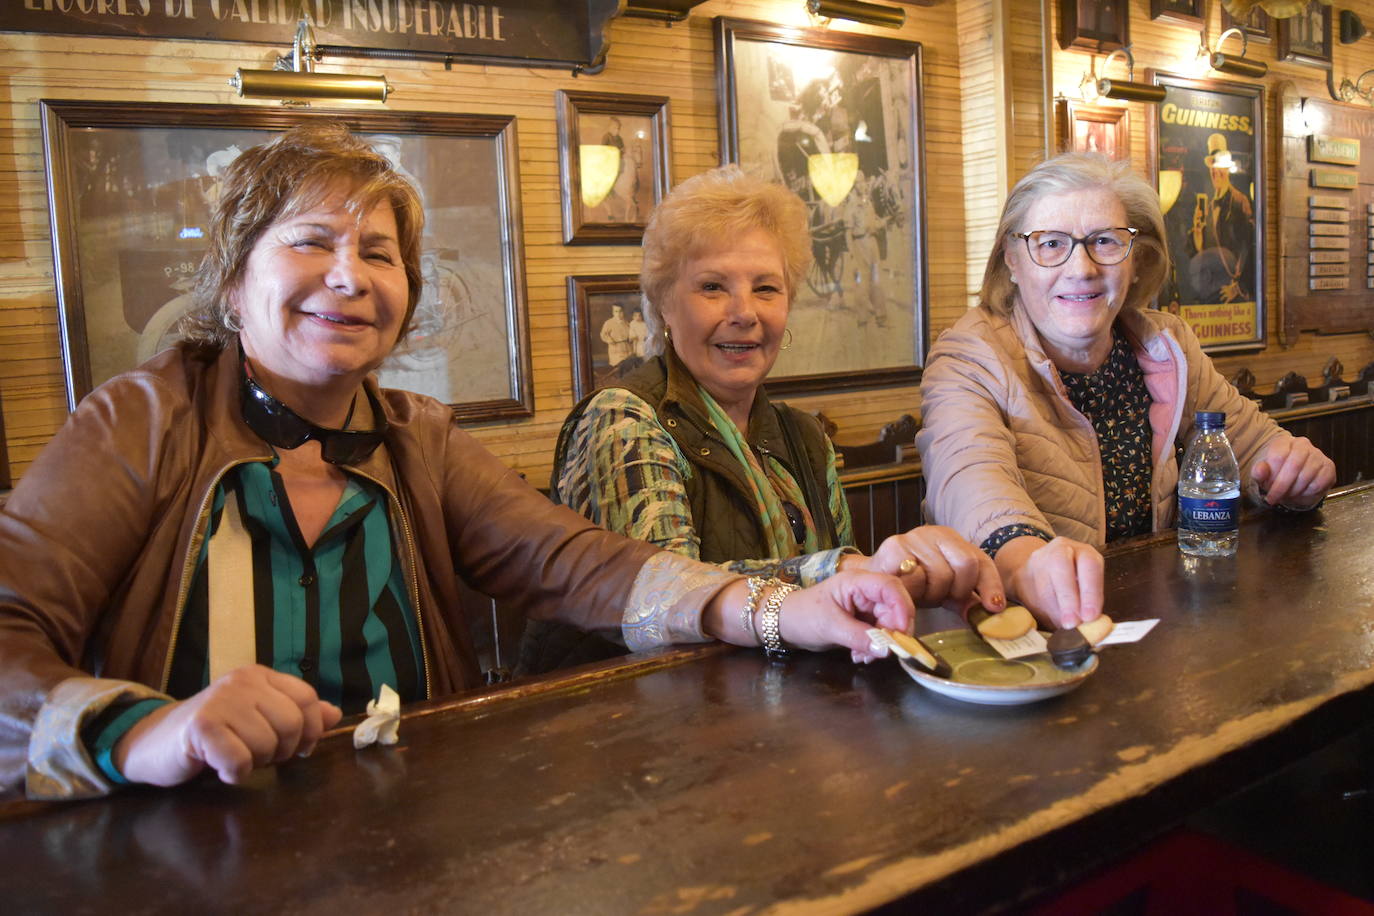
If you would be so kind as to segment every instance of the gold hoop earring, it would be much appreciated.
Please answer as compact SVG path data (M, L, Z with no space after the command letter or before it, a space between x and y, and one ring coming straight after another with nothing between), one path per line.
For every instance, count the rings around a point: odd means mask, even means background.
M793 341L793 335L790 328L784 328L784 343L780 346L780 350L788 350L791 348Z
M665 325L663 332L663 338L666 343L671 343L671 335L670 328Z

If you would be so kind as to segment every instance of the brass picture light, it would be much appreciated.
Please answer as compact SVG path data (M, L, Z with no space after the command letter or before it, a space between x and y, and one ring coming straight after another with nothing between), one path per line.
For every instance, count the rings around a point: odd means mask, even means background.
M1241 29L1232 27L1222 32L1217 41L1216 48L1210 55L1210 64L1213 69L1226 74L1258 79L1266 75L1268 69L1267 64L1261 61L1251 60L1245 57L1248 45L1248 35ZM1223 53L1220 49L1225 40L1232 35L1238 35L1242 42L1240 57L1229 56Z
M856 0L807 0L807 9L811 14L832 18L839 18L871 25L893 28L901 28L905 22L905 10L887 5Z
M1111 52L1103 63L1104 74L1113 58L1123 54L1128 64L1128 76L1126 81L1113 80L1105 76L1097 81L1097 90L1100 97L1130 101L1159 102L1165 98L1166 90L1163 86L1133 82L1134 60L1129 48L1122 48Z
M278 58L277 67L270 70L239 68L228 83L243 98L272 98L308 104L310 100L361 101L385 102L391 88L384 75L377 76L316 73L314 67L318 47L310 20L304 17L298 24L290 56Z

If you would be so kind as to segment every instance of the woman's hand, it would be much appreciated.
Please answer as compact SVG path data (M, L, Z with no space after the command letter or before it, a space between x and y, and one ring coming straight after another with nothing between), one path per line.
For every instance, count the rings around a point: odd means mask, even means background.
M1306 509L1316 505L1335 482L1335 464L1305 437L1282 436L1271 441L1264 451L1263 457L1252 465L1251 477L1270 506L1282 504L1295 509Z
M852 658L857 662L868 662L878 657L872 653L866 630L874 626L909 632L914 618L914 607L904 583L893 577L871 572L840 572L813 586L793 592L784 599L779 615L781 638L789 646L815 651L841 647L850 649Z
M867 569L900 577L915 603L927 607L944 604L961 613L974 603L981 603L990 610L1001 610L1006 604L1002 580L992 560L951 528L927 525L887 538L867 561Z
M1008 540L997 552L996 564L1011 595L1030 610L1038 620L1055 628L1069 628L1097 617L1103 612L1104 566L1102 555L1090 545L1059 536L1048 542L1030 535Z
M318 698L314 689L304 681L258 664L229 672L187 700L163 706L136 723L115 747L114 763L129 781L169 786L188 781L207 766L215 770L223 782L235 784L244 780L252 769L310 753L325 730L338 722L342 714L337 707Z

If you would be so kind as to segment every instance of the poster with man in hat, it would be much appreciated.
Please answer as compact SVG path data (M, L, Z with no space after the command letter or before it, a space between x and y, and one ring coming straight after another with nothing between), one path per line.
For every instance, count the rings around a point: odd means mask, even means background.
M1159 147L1159 183L1173 270L1160 305L1180 314L1193 328L1205 346L1236 345L1263 341L1263 261L1258 230L1262 201L1256 200L1256 189L1261 187L1261 128L1258 99L1249 95L1196 87L1181 79L1159 78L1168 92L1158 111Z

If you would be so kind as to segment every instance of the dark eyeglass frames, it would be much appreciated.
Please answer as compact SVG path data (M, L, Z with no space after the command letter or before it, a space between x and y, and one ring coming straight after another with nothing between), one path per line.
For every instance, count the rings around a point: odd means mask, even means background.
M352 465L364 460L381 444L387 431L387 424L379 404L372 400L373 416L380 425L374 430L329 429L317 426L299 415L260 386L246 371L242 370L242 389L241 408L245 422L255 434L274 447L289 450L297 448L313 438L320 443L324 461L337 465Z
M1055 231L1035 231L1010 234L1024 240L1029 254L1033 262L1040 266L1048 268L1057 267L1067 262L1076 246L1082 244L1090 259L1099 265L1110 266L1122 262L1129 255L1138 232L1137 228L1103 228L1084 237L1077 237L1065 232Z

